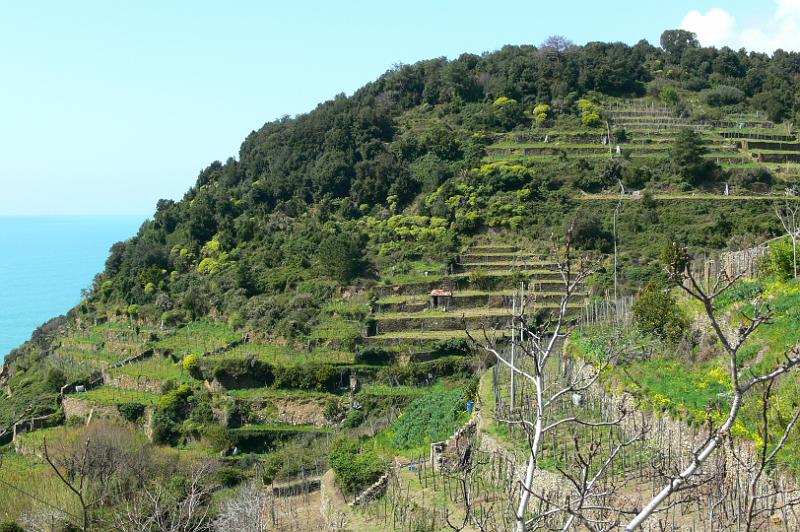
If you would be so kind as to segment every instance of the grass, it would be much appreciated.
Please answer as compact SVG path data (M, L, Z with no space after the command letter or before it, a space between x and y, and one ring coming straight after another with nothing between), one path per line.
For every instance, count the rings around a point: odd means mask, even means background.
M158 395L142 391L124 389L108 386L101 386L94 389L70 395L75 399L87 401L106 406L113 406L121 403L130 402L136 402L151 406L157 404L159 397Z
M134 377L143 377L156 380L172 380L180 382L189 382L193 380L183 368L180 363L173 363L170 359L157 355L151 357L138 362L110 370L109 372L112 377L123 375Z
M436 281L442 279L442 264L423 261L410 261L386 268L381 271L382 284L387 285L404 284L408 284L425 281Z
M689 423L704 423L709 411L716 417L723 416L730 403L730 382L726 356L718 355L706 360L692 360L690 355L675 356L665 346L664 355L648 360L634 360L626 364L623 371L613 371L610 382L618 382L639 397L643 404L659 411L667 411ZM786 349L800 342L800 284L765 281L766 293L773 315L771 322L761 326L740 350L739 362L746 371L742 374L746 376L767 373L782 363ZM756 285L750 281L738 285L718 301L719 310L734 328L744 322L743 315L751 315L752 310L749 302L753 297ZM733 430L735 436L757 442L761 440L760 390L754 390L745 402ZM783 425L778 420L783 419L795 406L800 392L800 384L792 375L778 381L770 410L770 417L776 421L775 430L781 432ZM791 436L779 459L782 464L795 472L800 471L800 436L796 433ZM590 336L582 338L578 335L572 343L581 355L590 358L594 348L603 343L595 339L611 331L601 327ZM693 307L679 300L687 309ZM772 433L771 438L779 437Z
M360 321L350 320L335 317L324 320L314 327L308 337L312 340L316 340L326 342L335 342L350 343L354 342L361 337L363 330L363 326Z
M361 394L380 397L420 397L429 393L442 385L435 385L432 387L420 387L400 385L396 386L381 384L365 384L361 390Z
M372 340L386 340L431 341L436 341L467 337L466 331L460 330L436 331L404 331L383 333L369 338ZM469 330L470 334L475 338L483 338L483 330ZM498 337L502 337L506 336L507 330L499 330L495 333ZM493 331L486 331L491 336Z
M478 268L483 267L496 267L505 266L510 268L514 267L533 266L549 266L554 264L552 262L537 260L529 260L524 258L517 260L512 259L500 261L466 262L461 263L460 266L465 267L474 267ZM467 260L470 256L466 256Z
M278 398L283 399L294 399L298 400L311 399L320 399L335 398L335 394L304 390L291 390L268 388L263 388L241 389L229 390L226 394L235 398L249 401Z
M375 446L379 449L387 450L407 456L416 456L429 452L431 443L448 439L457 428L467 422L471 416L466 411L466 400L463 388L458 387L447 390L431 390L414 400L398 419L376 436L373 441Z
M272 424L249 424L232 430L239 432L295 432L318 433L322 433L329 432L329 429L321 428L311 425Z
M351 364L355 361L353 353L333 349L322 346L310 351L299 349L293 346L274 344L248 343L243 344L223 353L210 356L210 360L237 358L247 358L254 357L270 364L282 366L296 366L311 363Z
M241 339L241 335L224 323L203 321L197 321L177 330L174 334L159 341L154 345L159 350L170 350L180 357L193 353L201 354L225 347L237 340Z
M34 458L13 453L10 448L0 449L2 457L2 466L0 472L0 520L17 520L24 514L40 510L42 506L37 499L55 507L59 508L75 516L81 516L80 507L77 498L55 476L48 467ZM78 523L77 518L72 521Z
M474 317L491 316L503 316L510 315L510 311L505 308L469 308L465 309L459 309L447 312L436 309L428 309L418 312L392 312L379 314L375 315L375 319L379 320L396 319L413 319L446 318Z

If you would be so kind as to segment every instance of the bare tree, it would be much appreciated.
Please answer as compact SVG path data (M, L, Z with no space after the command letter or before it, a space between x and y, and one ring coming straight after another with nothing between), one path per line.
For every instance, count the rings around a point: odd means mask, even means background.
M210 522L210 495L214 487L208 483L208 478L215 468L214 462L194 462L190 468L189 477L184 488L177 493L166 488L158 482L144 487L128 501L123 509L115 513L113 517L114 528L123 532L200 532L208 529Z
M246 484L222 504L218 517L214 520L213 529L219 532L264 532L271 529L270 520L267 514L269 498L258 481L251 481Z
M89 493L89 450L92 442L87 439L82 449L77 449L76 453L63 456L60 460L52 457L45 438L42 445L42 452L46 461L59 479L78 499L81 509L81 531L87 532L89 524L89 512L94 503Z
M540 46L541 49L558 53L562 53L574 48L575 46L574 42L561 35L552 35L545 40Z
M762 479L774 465L775 459L787 442L789 436L800 419L800 409L797 409L784 429L776 444L770 450L770 444L773 434L771 428L773 424L770 418L770 400L773 394L774 380L770 380L763 387L763 394L761 400L761 425L758 432L761 440L755 462L750 464L735 452L731 454L742 464L746 466L750 478L744 497L746 508L744 514L744 528L748 531L761 528L761 522L765 513L770 509L762 504L766 499L775 498L780 489L777 485L766 493L759 492L759 485ZM783 488L782 492L783 506L787 507L797 505L800 499L796 490L789 494Z
M723 271L719 272L712 287L706 292L691 270L691 262L685 250L675 244L667 266L667 272L671 279L691 297L700 303L725 353L732 387L732 400L727 414L720 426L710 431L708 438L693 452L693 458L688 465L670 480L641 510L625 527L625 531L631 531L641 526L671 495L687 487L694 476L698 474L703 465L728 437L738 417L746 396L757 386L768 385L800 364L800 348L795 347L787 351L782 362L778 363L769 371L755 375L752 370L743 368L740 362L739 352L745 343L759 327L770 319L770 313L761 300L760 294L753 302L752 316L744 316L746 324L736 331L726 333L715 308L714 301L738 280L739 276L730 277Z
M598 365L582 362L576 370L569 375L558 375L550 367L555 358L560 356L562 342L574 326L569 316L570 303L587 278L594 272L598 263L590 258L577 259L572 255L570 228L567 233L566 243L561 251L556 250L553 256L559 256L557 267L563 285L562 294L558 308L551 319L538 323L527 316L525 305L520 305L513 320L519 324L519 334L511 337L516 359L513 363L507 358L503 348L485 332L483 341L477 343L500 364L527 381L533 388L529 407L521 410L514 417L503 422L523 427L527 435L529 451L524 477L520 478L520 492L515 514L515 531L524 532L529 524L526 520L529 504L536 491L534 484L542 453L544 436L549 432L569 424L591 427L607 427L619 424L620 419L608 420L594 420L584 419L577 415L568 415L554 420L551 415L558 404L572 399L573 395L586 392L596 381L611 361L612 355Z
M784 230L791 239L793 248L793 278L797 278L798 274L797 257L797 244L800 237L800 206L795 202L790 203L788 199L782 206L774 205L775 212Z

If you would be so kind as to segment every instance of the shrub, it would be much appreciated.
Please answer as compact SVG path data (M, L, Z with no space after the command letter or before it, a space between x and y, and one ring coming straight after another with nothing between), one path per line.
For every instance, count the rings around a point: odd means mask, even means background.
M580 99L578 104L581 115L581 123L587 127L595 127L599 125L601 121L601 114L602 110L599 105L587 99Z
M82 416L76 415L72 415L67 417L65 421L65 425L72 428L84 426L85 424L85 420Z
M702 100L708 105L715 107L719 107L727 105L734 105L745 100L745 93L739 89L731 86L720 85L709 89L702 91L701 96Z
M600 220L594 213L586 213L575 218L572 228L572 242L576 249L587 250L596 250L605 253L610 251L613 246L613 235L608 231L604 229Z
M392 445L397 449L411 449L433 442L443 440L451 436L458 425L459 415L465 411L465 404L464 389L459 388L446 392L437 392L421 398L414 401L397 421L392 426Z
M467 279L469 284L481 290L493 290L496 286L498 282L498 278L496 277L490 276L481 271L473 271L468 274Z
M676 140L669 151L670 159L678 175L691 185L696 186L702 183L712 183L718 180L720 172L720 167L711 161L705 160L703 156L708 152L700 135L692 129L688 128L678 133Z
M663 102L669 105L676 105L680 101L680 97L676 88L672 86L666 86L660 91L659 95L659 99Z
M13 520L3 520L0 524L0 532L25 532L25 530Z
M63 386L67 383L66 378L62 370L55 368L51 368L47 373L45 381L47 388L55 392L59 392Z
M196 424L203 425L215 422L214 413L208 401L206 400L197 402L189 416L189 420Z
M326 402L323 412L324 419L333 421L340 417L342 410L341 405L339 401L335 399L331 399Z
M177 424L164 413L160 411L156 411L153 416L151 425L152 437L153 442L157 444L174 444L179 434Z
M365 418L363 410L359 410L351 409L342 424L342 428L349 429L355 428L362 424Z
M182 384L165 394L159 399L158 406L159 411L163 413L170 418L174 420L183 419L188 414L189 406L189 399L193 393L192 389L186 384Z
M318 264L324 274L334 280L345 284L366 272L366 264L364 256L364 247L358 239L348 235L340 234L326 239L320 244L317 253Z
M376 347L366 347L359 350L355 355L354 360L356 364L370 364L370 365L386 363L392 361L394 357L392 352Z
M197 370L199 365L199 357L195 354L186 355L182 361L182 366L184 370L191 374Z
M124 403L119 403L116 407L123 418L130 422L135 422L143 416L145 411L145 405L137 402L128 402Z
M673 344L681 340L689 326L689 320L678 306L672 295L668 292L651 284L645 287L639 295L632 308L635 323L640 330Z
M245 473L238 468L231 466L222 466L214 475L216 481L221 485L228 488L235 486L245 479Z
M551 108L548 104L539 104L534 107L533 111L533 115L534 121L537 126L542 126L546 123L548 119L550 114Z
M793 278L794 272L794 252L791 239L785 238L772 243L770 246L769 252L765 260L767 272L775 275L784 280L788 280Z
M220 360L211 370L211 376L218 381L229 387L266 386L272 383L274 378L274 370L270 364L256 359L250 359L233 358Z
M218 452L224 451L230 449L233 444L227 430L222 425L210 425L205 427L202 433L202 437L205 442L213 451Z
M343 436L336 439L331 445L329 453L329 462L336 475L336 481L345 493L352 494L374 482L382 475L385 470L384 464L373 451L361 451L358 440L352 437Z

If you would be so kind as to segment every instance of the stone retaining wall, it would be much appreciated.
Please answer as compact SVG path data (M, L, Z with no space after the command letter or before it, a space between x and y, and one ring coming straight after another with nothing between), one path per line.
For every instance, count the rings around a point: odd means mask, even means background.
M160 396L164 382L164 380L142 376L135 376L122 374L114 376L109 375L108 372L104 372L103 379L104 384L118 388L137 391L142 391L155 394Z
M385 492L388 485L389 473L384 473L380 478L371 485L355 496L354 500L348 504L351 506L359 506L370 502L382 496Z

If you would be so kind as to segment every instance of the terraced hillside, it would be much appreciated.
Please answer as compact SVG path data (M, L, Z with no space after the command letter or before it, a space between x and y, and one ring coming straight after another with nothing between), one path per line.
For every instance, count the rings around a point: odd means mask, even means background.
M800 143L796 132L786 126L777 125L758 114L732 114L723 120L694 122L683 116L678 116L667 106L630 101L610 105L605 111L609 124L609 128L559 129L545 129L541 131L500 135L496 142L487 148L487 161L545 162L560 157L573 157L589 159L616 158L629 158L644 162L665 158L678 132L684 129L693 129L700 133L708 149L707 158L713 160L726 169L747 168L767 168L788 183L795 183L800 175Z
M466 337L468 330L478 334L484 329L503 335L510 325L512 300L522 284L526 286L526 306L529 313L544 312L558 307L563 282L554 262L541 252L521 249L516 246L492 244L472 247L460 256L451 271L434 281L415 281L407 283L387 284L378 288L379 297L373 306L374 329L367 339L372 344L415 342L426 342ZM577 307L581 304L577 299L572 305Z

